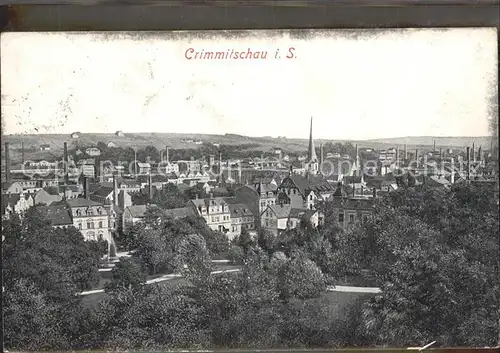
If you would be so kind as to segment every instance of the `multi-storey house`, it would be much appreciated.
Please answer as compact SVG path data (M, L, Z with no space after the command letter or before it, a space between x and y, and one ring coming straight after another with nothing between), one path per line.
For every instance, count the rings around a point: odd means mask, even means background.
M276 235L278 235L284 231L296 228L302 220L309 221L313 227L317 227L319 220L319 214L317 210L313 210L300 208L294 208L289 204L285 204L281 205L269 205L261 215L261 228L266 230Z
M187 205L193 208L197 215L203 217L209 227L213 230L222 232L226 234L231 231L231 215L228 202L223 197L210 197L210 198L190 200Z
M102 240L111 242L110 211L110 206L106 205L84 198L74 198L76 199L64 200L53 203L48 207L49 215L52 221L53 226L60 227L73 226L81 232L85 240Z

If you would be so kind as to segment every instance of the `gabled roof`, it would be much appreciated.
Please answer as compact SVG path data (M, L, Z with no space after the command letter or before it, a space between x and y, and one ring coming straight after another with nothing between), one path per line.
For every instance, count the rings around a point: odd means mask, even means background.
M79 207L98 206L102 206L102 204L94 201L83 198L72 198L74 199L69 199L62 202L68 203L67 204L71 207Z
M14 206L20 200L21 196L21 194L2 194L1 197L1 211L3 215L5 212L6 207L9 205Z
M58 196L59 194L59 189L56 187L52 186L50 187L46 187L42 189L50 195L54 196Z
M107 197L113 192L113 188L112 187L108 187L102 186L92 192L91 195L93 195L101 197Z
M176 219L183 218L191 216L195 216L196 214L192 208L190 207L185 207L181 208L169 209L165 210L165 213L171 217Z
M231 217L243 217L254 216L248 205L242 204L228 204L229 209L230 211Z
M48 216L51 221L52 225L56 226L65 225L72 225L73 223L71 214L71 210L66 203L62 202L63 203L53 203L47 207Z
M133 218L143 218L147 209L147 205L132 205L134 206L129 206L125 209L128 210L129 210Z
M307 219L308 220L315 214L317 213L317 210L304 209L296 208L292 208L289 215L289 218L295 218L299 219L303 217Z
M282 185L286 180L290 180L296 187L301 195L305 197L312 191L317 193L329 191L334 191L334 189L327 181L322 175L310 175L306 176L298 175L291 175L283 180Z
M288 218L291 210L292 210L292 206L289 204L285 204L281 205L271 205L267 207L275 214L278 219Z

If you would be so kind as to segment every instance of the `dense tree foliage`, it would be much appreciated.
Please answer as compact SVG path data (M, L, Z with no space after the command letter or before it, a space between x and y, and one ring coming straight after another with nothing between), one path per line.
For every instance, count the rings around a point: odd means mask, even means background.
M451 190L425 186L403 187L377 202L373 215L363 223L341 231L327 216L333 212L330 205L322 205L326 223L319 229L304 221L295 229L276 236L263 230L255 239L245 231L230 244L222 242L220 234L211 232L199 218L171 219L159 208L150 208L143 225L136 229L134 241L137 246L134 256L117 264L106 287L106 297L93 309L84 309L74 293L95 283L95 265L99 257L96 244L87 247L75 229L59 230L50 227L39 210L31 212L25 219L5 222L4 229L9 235L4 248L6 290L4 294L7 347L11 349L144 349L247 347L420 346L435 340L441 345L491 346L497 344L499 311L498 304L498 199L490 190L474 185L456 185ZM368 268L382 291L378 294L353 295L349 305L339 303L340 294L325 291L327 284L341 284L362 273ZM228 253L240 266L240 272L214 274L211 259L217 251ZM185 277L144 286L145 273L158 273L165 270L178 271Z
M3 310L5 327L4 340L11 349L38 349L58 347L64 348L70 347L73 335L80 329L81 318L85 311L76 293L95 286L99 279L97 270L100 258L105 254L101 245L91 242L85 242L80 232L74 228L58 229L52 227L46 216L46 207L38 206L30 209L22 220L17 217L2 221L4 238L2 259L3 265L4 305Z

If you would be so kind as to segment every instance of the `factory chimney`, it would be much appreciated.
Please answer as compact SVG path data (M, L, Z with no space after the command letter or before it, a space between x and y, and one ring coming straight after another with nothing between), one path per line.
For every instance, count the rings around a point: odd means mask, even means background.
M63 163L64 169L64 178L65 184L68 184L69 179L68 160L68 153L67 142L64 142L64 153L63 157L64 159Z
M153 199L153 195L152 180L152 176L150 171L149 176L149 199L151 200Z
M117 181L116 173L114 170L113 173L113 202L114 206L116 206L118 205L118 201L117 188L118 190Z
M417 168L419 168L419 153L418 149L416 149L415 156Z
M24 165L25 158L24 153L24 142L21 142L21 152L22 164Z
M8 184L11 180L10 163L10 149L9 142L5 142L5 165L6 181Z
M467 147L466 152L466 170L467 180L471 179L470 178L470 147Z
M84 183L84 198L88 200L90 199L89 181L89 178L86 176L85 176L83 181Z
M409 160L408 159L408 154L407 150L408 151L407 147L407 143L406 140L404 145L405 155L405 161Z
M170 147L166 146L166 154L165 158L167 163L169 163L169 148Z
M472 157L473 162L476 162L476 160L475 145L473 141L472 147L472 151L471 155L472 153L471 159Z
M433 152L437 151L436 150L436 142L434 139L433 144Z

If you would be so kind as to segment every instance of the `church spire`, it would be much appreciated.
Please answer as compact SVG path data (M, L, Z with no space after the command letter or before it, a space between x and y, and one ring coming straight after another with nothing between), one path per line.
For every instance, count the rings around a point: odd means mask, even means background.
M310 125L310 135L309 140L308 157L307 162L310 163L317 163L318 161L316 154L313 138L312 129L312 118L311 116Z

